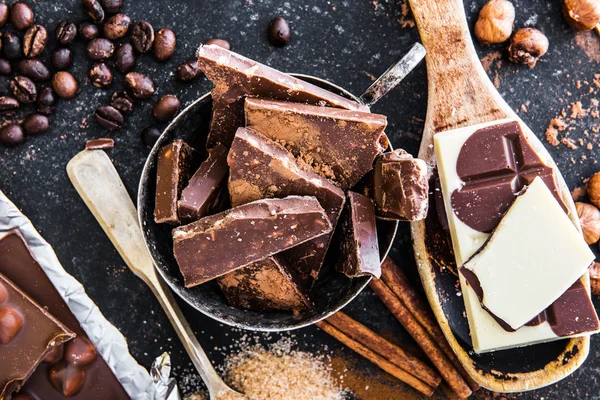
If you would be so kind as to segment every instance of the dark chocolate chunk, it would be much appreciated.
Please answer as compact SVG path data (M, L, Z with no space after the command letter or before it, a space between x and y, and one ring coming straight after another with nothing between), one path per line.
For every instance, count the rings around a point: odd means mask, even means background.
M265 199L236 207L216 215L206 217L188 225L173 229L174 254L184 278L186 287L193 287L298 245L307 241L331 232L332 226L325 212L315 197L290 196L283 199Z
M98 138L100 139L88 140L86 143L85 149L88 150L103 150L110 149L114 148L114 140L110 138Z

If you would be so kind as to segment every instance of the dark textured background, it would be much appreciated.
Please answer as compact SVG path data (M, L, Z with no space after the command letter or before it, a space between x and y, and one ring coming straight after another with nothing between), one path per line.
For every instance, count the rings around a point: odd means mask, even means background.
M42 136L28 138L25 144L13 149L0 148L0 187L22 210L53 246L65 268L81 281L108 319L116 325L128 339L131 352L141 364L147 366L164 350L171 352L178 377L183 379L185 391L194 389L193 370L165 316L149 290L129 271L68 180L65 169L68 160L82 149L86 140L106 136L115 137L116 147L109 152L131 195L135 198L141 169L148 152L141 143L140 131L152 122L151 101L139 104L123 130L108 134L90 118L94 108L107 101L114 89L122 86L122 76L117 73L111 89L98 90L86 82L86 72L91 63L84 56L82 42L74 44L76 64L72 70L83 88L74 100L61 102L52 120L52 129ZM127 0L123 10L135 21L146 18L155 28L170 27L179 39L175 57L167 63L157 63L150 54L139 59L137 70L152 76L159 88L153 100L167 93L179 94L185 106L211 88L206 79L190 85L174 82L173 73L179 63L192 57L198 44L214 36L230 40L234 50L285 71L311 74L330 80L359 95L408 45L419 39L416 29L402 26L407 19L401 12L402 1L333 0L277 1L242 0L220 1L171 0ZM516 0L516 27L536 26L550 37L550 51L534 69L511 65L503 54L495 59L505 47L477 48L481 58L494 59L488 71L498 84L500 92L533 130L542 138L550 120L566 107L567 117L570 111L569 103L579 100L587 107L597 88L593 82L595 73L600 73L600 39L592 34L574 34L562 20L559 0ZM331 352L336 370L343 372L347 384L370 399L417 398L415 392L394 381L316 328L306 328L292 334L304 349ZM374 107L372 111L388 115L389 121L387 132L395 145L416 154L426 110L426 72L423 64L399 87ZM573 190L598 169L595 158L600 152L600 148L592 130L599 121L591 116L571 121L570 137L592 143L592 150L581 147L575 150L547 145ZM539 391L522 394L519 398L572 399L600 399L600 337L594 337L588 362L574 374L560 383ZM410 343L402 329L368 289L347 308L349 314L388 337ZM219 325L181 303L201 342L218 365L225 354L219 348L231 345L244 333ZM77 0L55 1L28 1L36 13L37 20L52 32L58 21L65 18L80 22L84 17ZM275 15L282 15L290 21L293 36L290 45L282 49L272 48L266 39L266 26ZM408 270L415 270L408 227L403 225L391 256ZM469 1L465 4L471 27L484 0ZM8 92L8 79L0 79L1 92ZM261 336L261 341L275 340L279 335ZM477 397L485 398L493 395L482 390Z

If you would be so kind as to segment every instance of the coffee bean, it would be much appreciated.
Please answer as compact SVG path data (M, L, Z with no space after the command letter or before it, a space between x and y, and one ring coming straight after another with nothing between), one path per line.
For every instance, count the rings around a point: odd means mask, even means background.
M134 25L131 34L133 47L140 53L147 53L152 47L154 40L154 30L151 24L146 21L140 21Z
M162 133L160 130L155 127L148 127L143 130L142 135L142 140L144 144L147 148L152 148L156 142L157 142L160 137Z
M169 59L173 56L176 46L176 37L173 31L167 28L162 28L164 29L159 30L156 36L154 43L154 52L155 58L159 61L165 61Z
M2 50L6 59L13 60L17 59L21 57L21 42L18 36L9 32L2 33Z
M48 115L52 114L55 110L56 106L56 98L53 89L50 87L44 86L41 90L38 97L37 106L37 111L43 114Z
M0 99L0 114L5 115L13 115L18 110L20 105L18 101L14 98L9 96L1 96Z
M118 91L111 96L110 105L118 110L122 112L131 112L134 106L133 101L126 91Z
M159 100L153 107L153 115L155 119L159 121L164 122L171 120L175 115L179 113L181 105L179 100L176 96L172 95L166 95Z
M98 123L105 128L111 131L119 129L123 126L124 118L120 111L113 107L109 105L102 105L97 108L94 116Z
M31 114L25 118L22 124L22 127L25 133L29 135L37 135L42 133L49 129L49 120L46 115L38 114Z
M38 56L44 50L48 38L46 29L40 25L34 25L28 28L24 36L23 43L23 54L28 58L32 58Z
M56 38L61 45L66 45L72 42L75 38L77 34L77 28L74 23L66 21L60 21L55 30L55 34Z
M51 365L49 372L49 379L55 389L65 397L70 397L78 393L85 383L85 370L81 368L70 365L63 360Z
M14 123L3 126L0 130L0 144L5 146L10 147L20 144L24 141L24 134L22 128L17 124Z
M225 40L216 38L214 38L205 42L204 44L209 45L215 45L223 48L227 50L231 50L231 46L229 42Z
M34 400L31 396L25 393L18 393L20 394L13 395L11 398L11 400Z
M185 62L178 66L175 75L176 79L185 82L190 82L198 79L202 76L202 72L199 67L196 59L192 59Z
M16 67L18 73L31 79L35 81L42 81L47 80L51 78L51 73L45 63L37 59L20 60Z
M114 40L119 39L125 36L129 28L131 21L128 15L122 14L117 14L109 18L103 28L104 36L109 39Z
M11 74L12 72L12 68L10 63L8 60L1 58L0 59L0 75L4 75L7 76Z
M79 25L79 33L82 39L89 41L94 39L98 37L100 32L99 31L98 27L94 24L88 22L84 22Z
M37 98L37 90L34 82L30 79L24 76L15 76L10 82L10 87L14 95L18 101L25 104L29 104L35 102Z
M287 22L284 18L280 17L276 17L270 22L268 30L268 37L271 43L275 46L281 47L287 45L290 39L290 28Z
M136 62L134 51L132 46L130 42L126 42L121 44L121 46L117 50L115 54L115 65L118 71L125 74L131 71L135 68Z
M110 14L114 14L118 13L123 5L123 0L101 0L101 3L105 11Z
M147 77L147 76L137 72L129 72L125 77L125 86L129 89L135 99L149 99L153 95L155 91L155 87L154 83L151 78Z
M52 63L55 69L60 71L67 70L71 66L72 60L72 53L70 49L66 47L58 48L54 50L51 57Z
M0 3L0 28L2 28L8 21L10 15L10 11L8 5L4 3Z
M28 28L33 25L34 21L34 14L30 7L23 3L18 2L13 5L11 9L11 22L15 29L22 31Z
M77 94L78 88L78 84L74 77L69 72L63 71L58 71L54 76L52 80L52 86L56 95L60 97L60 98L69 99L73 97Z
M92 21L97 24L103 22L105 17L104 10L98 0L82 0L82 4L85 12Z
M95 61L99 61L104 60L109 58L113 55L114 51L114 44L107 39L103 38L96 38L89 42L86 48L87 54L90 59Z
M107 87L112 84L113 76L108 66L104 63L100 62L101 63L95 63L92 67L89 72L89 77L93 85L99 88Z

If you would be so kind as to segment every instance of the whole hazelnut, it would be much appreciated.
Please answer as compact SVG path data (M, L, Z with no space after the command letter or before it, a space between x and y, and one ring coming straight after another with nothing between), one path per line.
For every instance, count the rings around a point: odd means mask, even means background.
M588 31L594 29L600 22L600 2L597 0L563 0L563 15L570 26L577 30L584 31Z
M591 290L592 294L596 295L600 295L600 263L598 262L593 262L595 263L591 265L589 269L591 286Z
M600 240L600 210L593 205L585 203L577 202L575 204L579 217L584 238L584 239L588 245L594 244Z
M540 31L534 28L522 28L515 33L508 48L508 54L510 62L528 65L531 69L535 66L539 58L547 52L549 45L547 37Z
M481 10L477 21L475 25L474 32L479 41L483 44L495 44L504 42L509 39L512 33L515 16L515 9L511 2L507 0L490 0Z
M596 206L596 207L600 207L600 171L592 176L589 181L587 185L587 190L590 202Z

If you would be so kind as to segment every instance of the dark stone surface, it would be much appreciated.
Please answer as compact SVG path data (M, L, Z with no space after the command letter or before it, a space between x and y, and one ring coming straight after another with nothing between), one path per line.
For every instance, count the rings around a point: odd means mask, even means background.
M283 2L272 0L191 1L129 0L123 10L135 21L146 18L157 29L168 26L176 33L178 45L173 59L165 63L157 63L150 53L140 57L136 70L154 78L158 91L150 101L139 103L123 129L114 133L105 132L91 117L96 106L107 103L113 91L122 88L123 75L115 72L115 81L109 89L96 89L85 77L92 63L84 56L84 44L78 39L74 45L74 73L81 86L79 95L71 101L61 101L51 119L52 129L38 137L31 137L17 148L0 148L0 188L17 204L52 245L67 270L80 280L104 313L127 337L132 354L146 367L164 350L171 352L178 377L185 377L185 390L193 389L189 379L193 370L167 319L149 290L129 271L68 180L65 169L68 160L84 147L86 140L107 136L115 138L116 146L109 153L134 199L142 166L148 152L139 138L143 129L152 123L151 104L167 93L178 94L184 106L210 89L210 83L205 80L186 85L175 81L174 72L178 64L192 57L198 44L212 37L228 39L234 50L285 71L312 74L332 81L358 94L419 36L415 28L402 28L401 1L321 1ZM500 92L536 133L542 137L551 119L572 102L580 100L586 108L595 94L588 94L595 73L599 72L600 40L592 34L576 36L563 21L558 0L516 0L516 27L536 26L550 37L550 51L534 69L509 64L504 53L490 70L490 76L497 79ZM417 153L426 107L426 70L421 65L405 82L374 107L372 111L389 115L388 133L394 145ZM548 146L572 190L599 168L595 159L600 151L592 129L599 122L594 117L572 120L571 138L593 142L592 150ZM593 337L589 359L583 367L560 383L539 391L524 394L518 398L572 399L599 399L600 337ZM348 314L398 340L408 340L405 333L368 288L347 308ZM217 347L228 346L244 333L217 324L180 303L201 341L217 365L224 355ZM388 381L377 368L362 360L316 328L306 328L293 334L304 349L328 349L349 361L364 377ZM77 22L85 19L78 0L30 2L38 21L52 32L59 21L67 18ZM269 21L279 14L289 21L292 32L291 44L283 48L273 48L267 40L266 31ZM408 226L404 224L400 230L392 258L410 271L415 271ZM472 25L483 0L467 0L466 7ZM503 45L491 48L478 48L481 57L504 49ZM8 77L0 77L0 91L8 92ZM45 58L56 44L53 37L44 52ZM398 390L411 398L416 396L413 391ZM579 45L586 40L589 57ZM270 335L265 341L277 339L278 335ZM490 397L483 390L477 397ZM373 392L368 398L382 398ZM577 89L576 80L581 80L582 87ZM591 137L583 136L587 128Z

